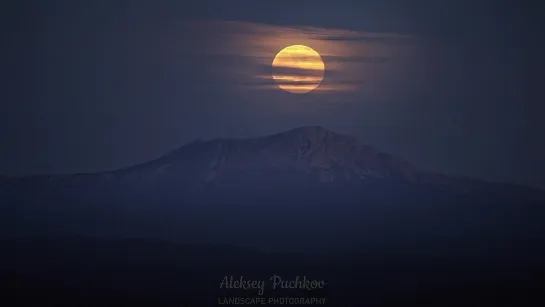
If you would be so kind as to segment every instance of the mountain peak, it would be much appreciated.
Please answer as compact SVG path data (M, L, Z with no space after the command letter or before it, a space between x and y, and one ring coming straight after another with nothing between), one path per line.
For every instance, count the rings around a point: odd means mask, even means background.
M276 138L274 137L283 138L296 138L300 139L323 140L333 138L350 138L355 140L356 138L346 135L341 135L321 126L303 126L296 128L292 129L272 135L263 137L266 138Z
M307 174L323 182L354 180L376 178L397 177L411 179L413 174L412 166L405 161L377 151L354 136L335 133L321 126L303 126L272 135L252 139L218 140L208 142L208 153L200 152L201 157L209 156L211 160L202 164L210 166L205 170L207 181L213 180L232 171L257 171L264 174L271 171L282 171L295 172L299 174Z
M417 172L409 162L376 150L355 136L336 133L321 126L303 126L263 137L232 139L216 139L189 143L160 158L138 166L123 170L126 174L133 172L137 169L147 169L149 173L144 177L153 178L161 178L165 176L192 176L198 182L206 182L226 180L232 181L244 174L259 174L260 179L275 176L297 176L324 182L353 182L386 178L396 179L414 182Z
M296 128L283 132L284 133L290 133L305 134L309 135L320 134L329 134L333 133L333 132L321 126L304 126Z
M468 193L474 191L489 189L489 185L482 181L419 171L406 161L374 149L355 136L336 133L320 126L304 126L274 134L260 137L237 139L218 139L191 142L166 155L151 161L122 169L94 174L80 174L61 176L45 176L48 182L72 182L82 184L95 180L101 184L108 184L117 180L140 186L151 183L162 188L173 187L203 187L211 183L211 186L253 186L290 185L294 182L301 183L330 182L353 185L364 181L369 183L388 182L407 184L440 190ZM41 182L43 178L29 179L27 183Z

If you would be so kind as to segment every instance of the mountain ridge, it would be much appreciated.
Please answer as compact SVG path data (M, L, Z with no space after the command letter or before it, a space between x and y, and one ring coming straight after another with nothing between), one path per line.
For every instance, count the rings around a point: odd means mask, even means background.
M536 188L517 184L492 182L463 176L455 176L439 173L420 171L408 161L380 151L364 143L359 137L334 132L321 126L303 126L259 137L245 138L216 138L208 140L198 140L187 143L155 159L126 167L105 171L82 173L20 176L16 177L0 177L0 182L37 180L60 181L76 178L102 177L101 181L107 181L119 176L126 177L138 173L143 181L156 180L164 176L186 174L201 184L207 184L224 176L228 177L234 173L253 171L266 173L270 171L288 171L307 176L321 183L373 180L391 178L404 181L410 184L426 185L441 190L449 190L465 193L493 186L507 187L545 192Z
M536 238L545 233L542 221L545 214L545 192L523 186L505 185L418 171L405 161L379 152L355 137L337 134L320 127L304 127L264 137L245 139L219 139L189 143L168 154L144 164L109 172L21 179L0 184L0 218L0 234L34 235L46 232L54 235L63 233L108 236L172 239L182 241L232 244L236 242L269 250L280 249L294 250L357 246L370 241L398 240L412 241L434 235L464 237L478 236Z

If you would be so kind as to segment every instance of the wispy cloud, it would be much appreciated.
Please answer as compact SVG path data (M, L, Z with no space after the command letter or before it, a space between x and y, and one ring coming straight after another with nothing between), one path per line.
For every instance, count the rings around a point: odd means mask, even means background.
M212 73L225 75L234 87L245 89L252 87L256 89L276 89L276 84L271 75L273 70L271 66L276 54L285 47L292 45L306 45L317 51L323 59L325 66L325 77L314 91L343 92L364 91L370 87L374 91L397 78L396 74L403 74L405 66L410 65L417 48L424 42L418 37L385 33L376 33L338 29L331 29L301 26L281 26L233 21L193 21L187 25L199 33L189 51L193 51L194 56L209 57L208 63L217 63L213 65L208 65ZM279 75L289 76L298 75L306 76L309 72L295 67L286 67ZM298 82L305 82L302 78Z
M363 33L365 34L357 33L348 33L350 34L315 36L316 40L334 41L360 42L370 44L376 44L394 46L399 46L414 45L419 44L424 41L412 36L391 35L386 35Z
M330 56L326 56L322 57L326 63L383 63L387 62L390 58L383 56L335 56L331 55Z

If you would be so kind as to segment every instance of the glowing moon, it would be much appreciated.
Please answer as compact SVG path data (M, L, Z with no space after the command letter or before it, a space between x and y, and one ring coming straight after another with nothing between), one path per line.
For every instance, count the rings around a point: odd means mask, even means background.
M309 47L302 45L293 45L283 49L277 54L272 63L273 71L273 78L276 82L279 88L291 93L300 94L307 93L317 88L320 84L324 77L325 65L319 53Z

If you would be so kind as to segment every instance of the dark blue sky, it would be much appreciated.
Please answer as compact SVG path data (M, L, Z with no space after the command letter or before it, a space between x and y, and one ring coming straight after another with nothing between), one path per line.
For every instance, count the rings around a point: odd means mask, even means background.
M417 1L207 1L99 1L51 1L8 1L2 4L3 53L0 128L0 173L10 174L86 172L117 168L152 159L196 138L257 136L305 125L320 125L335 131L357 135L372 146L410 161L420 168L493 180L531 184L545 188L544 59L543 22L538 1ZM297 37L354 32L359 43L341 41L338 37L327 44L312 40L324 57L327 68L324 85L349 85L356 90L325 92L294 96L272 88L259 89L269 81L252 78L267 72L268 55L285 42L297 42Z

